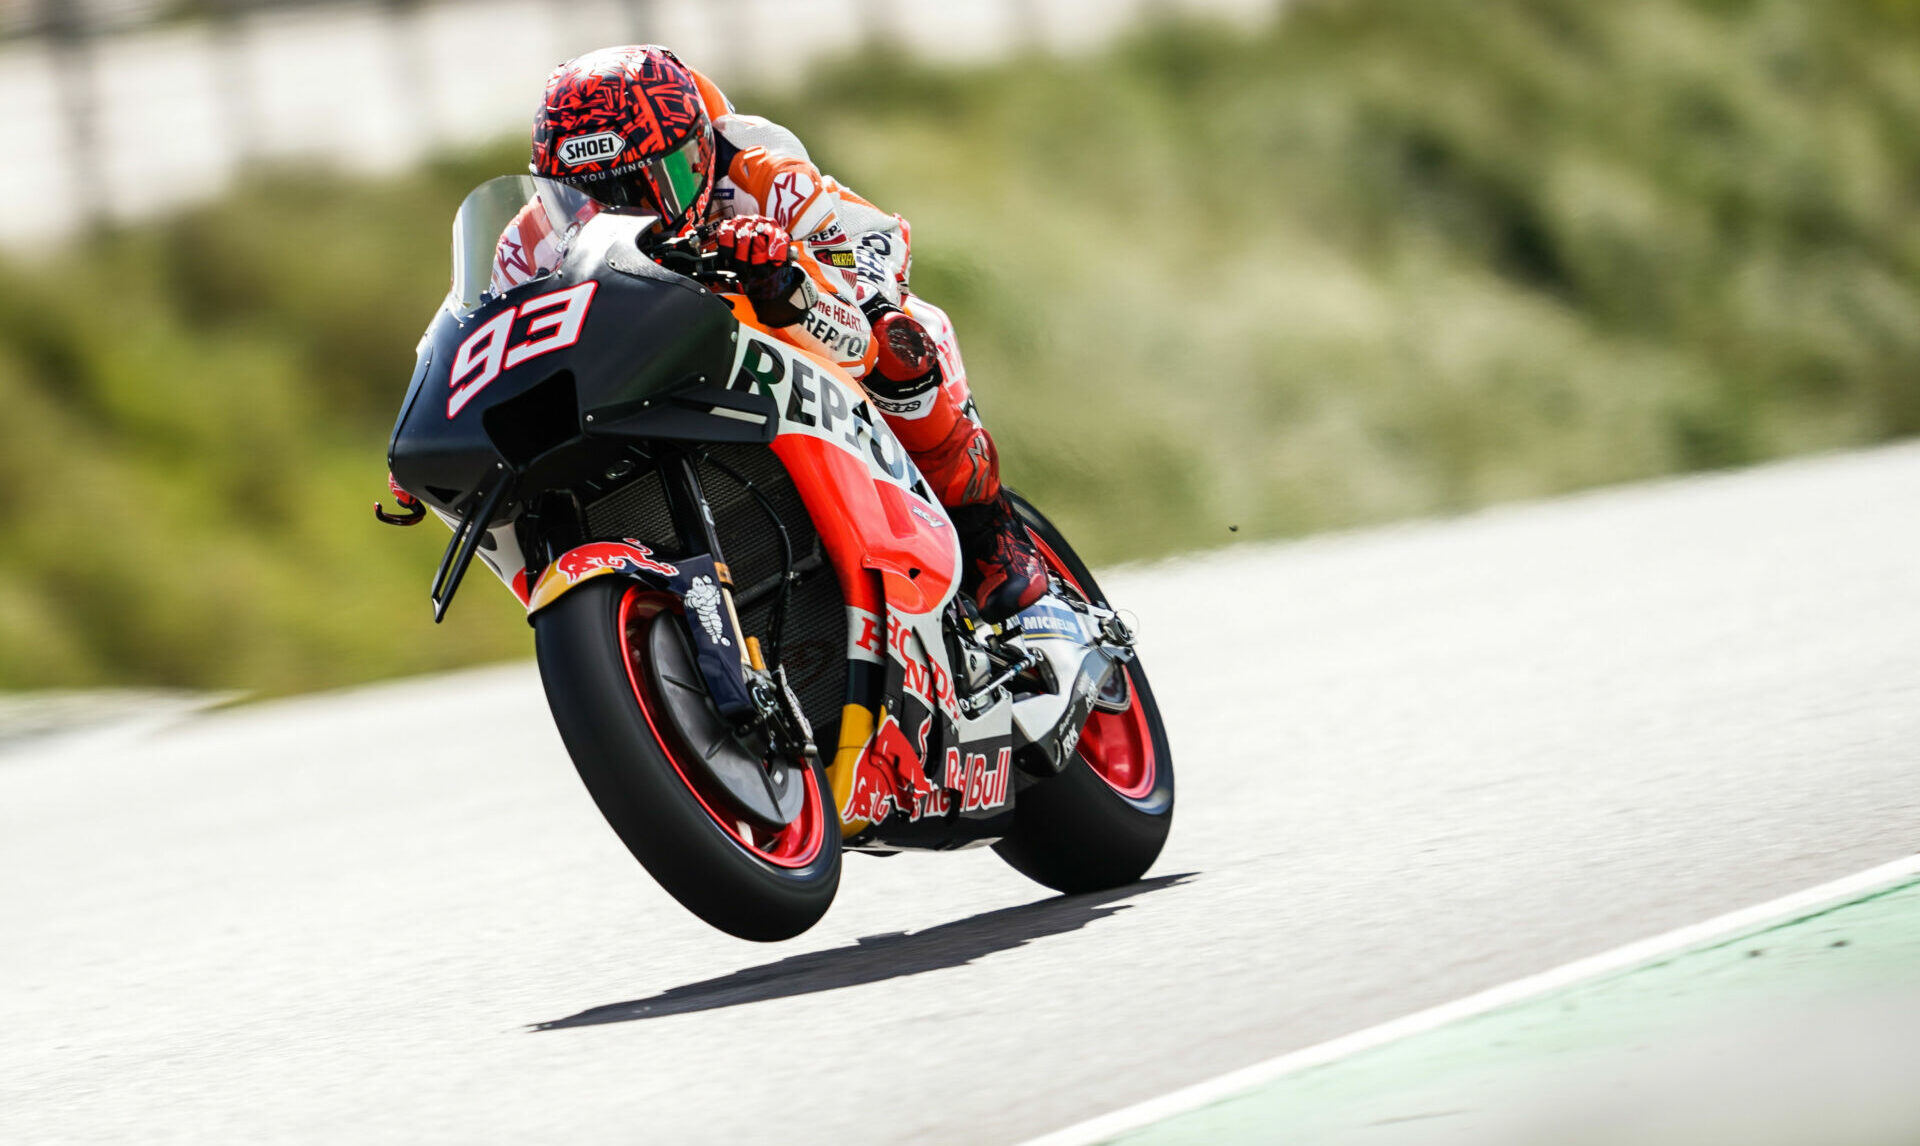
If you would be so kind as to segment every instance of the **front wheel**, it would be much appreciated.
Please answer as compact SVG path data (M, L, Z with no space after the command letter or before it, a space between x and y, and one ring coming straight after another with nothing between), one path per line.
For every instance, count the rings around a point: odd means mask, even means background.
M617 577L600 577L573 590L534 617L538 665L558 730L593 800L630 851L673 898L710 924L742 939L778 941L804 932L826 912L837 890L841 864L841 831L824 772L817 764L802 770L808 782L796 818L772 829L735 812L707 772L691 763L695 750L711 757L711 745L693 746L716 733L701 717L704 696L674 598Z
M1170 828L1174 799L1173 763L1164 727L1138 656L1125 666L1129 688L1124 708L1094 710L1082 732L1074 756L1061 773L1034 784L1017 795L1012 830L994 849L1008 864L1041 884L1071 894L1103 890L1139 880L1159 856ZM1027 502L1012 494L1013 505L1051 571L1075 587L1092 602L1107 604L1095 580L1058 530Z

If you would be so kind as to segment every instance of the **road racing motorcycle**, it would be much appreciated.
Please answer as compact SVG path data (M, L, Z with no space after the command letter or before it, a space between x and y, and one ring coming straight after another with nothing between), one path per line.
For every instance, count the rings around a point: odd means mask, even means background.
M649 217L599 211L580 191L530 176L485 182L466 198L454 221L452 290L425 332L388 453L401 512L376 514L406 524L434 513L453 530L430 591L439 621L476 556L526 608L551 714L586 788L620 839L668 893L717 929L763 942L797 936L823 916L838 888L843 849L879 854L990 845L1012 866L1047 887L1076 894L1134 882L1153 864L1169 831L1175 784L1169 745L1130 630L1061 533L1030 503L1012 499L1051 575L1050 593L1007 623L985 624L961 591L962 557L951 520L853 376L780 337L805 300L768 301L688 240L657 241ZM543 273L503 291L489 282L502 232L532 211L544 212Z

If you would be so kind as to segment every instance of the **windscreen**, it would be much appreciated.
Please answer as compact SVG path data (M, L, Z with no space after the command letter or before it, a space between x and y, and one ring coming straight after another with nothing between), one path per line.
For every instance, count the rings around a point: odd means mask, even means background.
M557 271L580 226L600 211L599 205L582 192L562 184L532 176L499 176L476 187L464 200L456 216L452 233L453 276L448 305L457 314L464 314L491 297Z

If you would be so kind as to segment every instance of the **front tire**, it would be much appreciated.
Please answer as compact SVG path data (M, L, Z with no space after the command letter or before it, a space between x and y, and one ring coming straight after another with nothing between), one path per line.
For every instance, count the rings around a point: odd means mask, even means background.
M538 664L556 725L577 769L599 809L634 856L673 898L716 928L746 940L777 941L804 933L827 911L837 891L841 864L840 826L824 771L817 763L805 770L811 782L796 820L782 829L768 830L737 817L699 769L681 763L689 755L652 669L649 642L678 636L654 626L684 624L672 598L616 576L603 576L573 590L534 617Z
M1037 782L1017 794L1012 831L993 848L1007 863L1036 882L1071 895L1122 886L1140 879L1159 856L1170 829L1174 800L1173 762L1163 723L1138 656L1125 666L1130 688L1124 712L1095 711L1082 733L1075 755L1060 774ZM1025 500L1010 494L1011 501L1050 570L1076 586L1090 601L1107 604L1095 580L1059 531Z

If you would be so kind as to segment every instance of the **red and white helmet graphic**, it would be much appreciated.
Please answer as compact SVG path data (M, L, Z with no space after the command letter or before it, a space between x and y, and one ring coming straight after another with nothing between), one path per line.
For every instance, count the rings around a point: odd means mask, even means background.
M600 49L564 63L551 74L533 127L531 171L575 186L610 208L654 213L670 231L703 217L712 190L715 136L694 74L668 50L651 44Z

